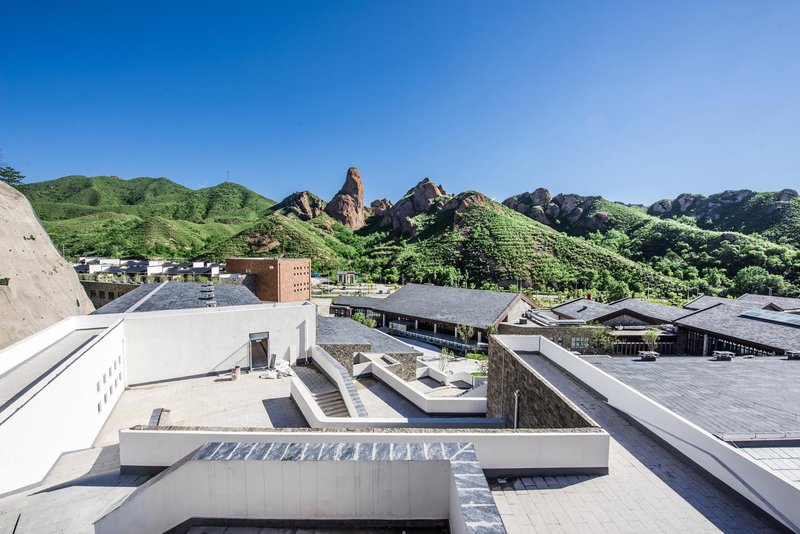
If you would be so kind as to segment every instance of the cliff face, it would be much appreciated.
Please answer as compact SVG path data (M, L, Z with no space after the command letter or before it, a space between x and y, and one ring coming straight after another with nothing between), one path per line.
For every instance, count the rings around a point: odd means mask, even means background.
M415 230L412 219L416 215L427 212L435 202L446 194L442 187L432 182L429 178L425 178L412 188L394 205L375 213L380 219L379 226L390 226L394 229L398 229L405 234L414 234Z
M523 193L505 200L504 205L541 223L552 226L558 221L572 225L577 225L590 231L607 231L608 215L603 213L598 213L588 218L584 217L584 212L591 208L592 204L601 199L597 197L590 197L571 194L558 194L554 198L547 189L539 188L531 192Z
M306 190L301 192L296 192L284 199L273 208L274 212L279 212L285 215L293 215L303 221L307 221L317 217L323 213L326 205L326 203L318 197Z
M364 226L365 222L364 203L364 189L358 168L352 167L348 169L345 181L341 189L325 207L325 213L352 229L358 229Z
M55 248L34 213L28 200L14 188L0 182L0 319L0 349L7 346L69 316L91 313L94 308L85 293L71 264L62 258Z

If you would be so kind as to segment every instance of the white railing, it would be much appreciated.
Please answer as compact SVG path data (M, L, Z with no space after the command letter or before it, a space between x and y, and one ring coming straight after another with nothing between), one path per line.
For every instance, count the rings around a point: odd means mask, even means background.
M542 336L511 336L501 335L494 338L511 350L536 351L601 395L608 399L608 404L632 417L641 424L715 477L774 517L793 531L800 531L800 487L772 471L761 466L751 458L698 426L609 375L594 365L569 352Z

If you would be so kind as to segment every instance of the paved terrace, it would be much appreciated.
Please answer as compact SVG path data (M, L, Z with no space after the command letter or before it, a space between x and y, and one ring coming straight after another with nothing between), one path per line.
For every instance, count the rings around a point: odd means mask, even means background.
M722 439L732 441L759 439L800 438L800 361L789 361L782 357L763 357L716 362L704 357L662 357L656 362L642 362L630 357L590 357L585 359L616 378Z
M720 488L698 473L698 468L678 458L636 427L632 426L622 415L572 380L542 356L518 352L527 362L606 430L611 435L609 476L554 476L491 480L490 484L499 509L509 533L552 532L705 532L714 531L752 533L781 531L783 527L740 497Z

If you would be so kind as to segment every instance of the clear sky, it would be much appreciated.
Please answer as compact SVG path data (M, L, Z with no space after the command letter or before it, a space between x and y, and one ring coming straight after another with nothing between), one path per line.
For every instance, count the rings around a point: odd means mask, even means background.
M340 186L348 166L360 167L369 201L383 196L395 200L426 175L452 193L474 188L498 199L542 186L556 192L599 194L619 201L647 203L687 191L707 194L733 188L769 190L800 186L800 1L576 2L410 1L242 2L36 2L3 0L0 10L0 145L5 160L36 182L69 174L168 177L195 189L230 179L276 199L305 188L329 199Z

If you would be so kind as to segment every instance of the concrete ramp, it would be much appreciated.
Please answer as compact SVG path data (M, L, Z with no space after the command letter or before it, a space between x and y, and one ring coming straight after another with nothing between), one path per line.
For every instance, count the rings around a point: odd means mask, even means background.
M386 525L448 524L452 533L504 533L505 529L472 445L468 443L266 443L212 442L204 445L140 487L123 502L95 523L96 533L185 531L197 524L240 524L277 527L305 522L310 525L351 526L379 522Z

